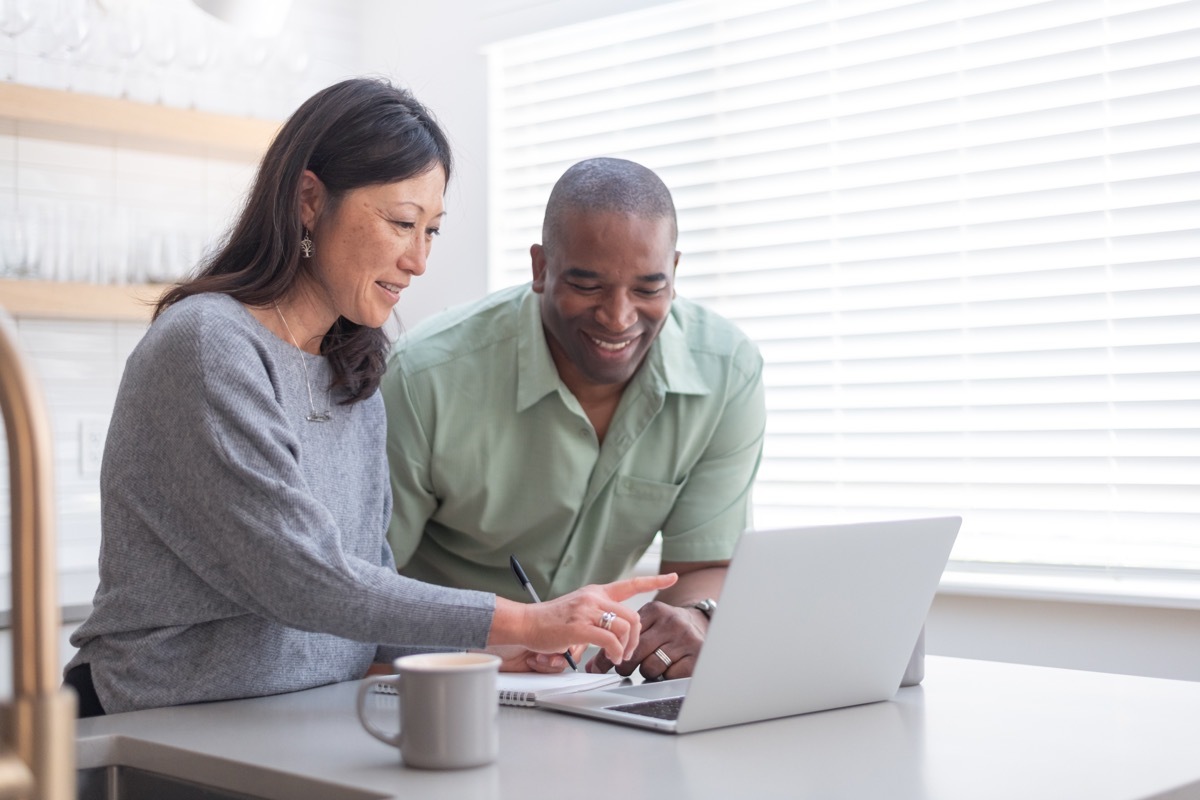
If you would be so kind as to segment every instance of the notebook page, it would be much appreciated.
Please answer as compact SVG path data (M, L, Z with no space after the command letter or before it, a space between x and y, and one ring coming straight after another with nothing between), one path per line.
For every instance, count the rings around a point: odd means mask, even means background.
M498 677L498 687L501 705L512 705L533 706L540 699L554 695L589 690L617 683L624 679L616 673L596 674L577 672L563 672L555 674L529 673L500 673Z

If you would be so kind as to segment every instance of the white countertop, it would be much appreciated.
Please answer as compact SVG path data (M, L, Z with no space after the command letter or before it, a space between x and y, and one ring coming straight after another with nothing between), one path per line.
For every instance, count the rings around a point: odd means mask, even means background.
M276 798L521 798L525 800L606 797L620 800L742 797L931 799L1111 800L1200 798L1200 683L1141 678L929 656L923 686L900 690L893 701L676 737L528 708L500 708L501 750L498 764L459 772L427 772L403 767L395 750L374 740L361 729L353 711L357 681L275 697L121 714L79 722L79 767L122 763ZM395 697L373 697L380 724L395 725ZM287 775L320 780L317 786Z

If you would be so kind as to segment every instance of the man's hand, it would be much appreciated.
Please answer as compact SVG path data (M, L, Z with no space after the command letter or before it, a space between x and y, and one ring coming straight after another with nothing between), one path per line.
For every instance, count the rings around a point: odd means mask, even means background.
M632 653L623 662L616 664L603 654L592 659L585 668L590 672L606 672L615 666L618 673L627 676L639 667L645 680L671 679L691 676L708 628L708 618L699 610L688 605L701 598L718 598L727 572L729 561L683 562L663 560L660 568L663 573L674 573L680 577L676 583L659 591L655 601L645 604L639 611L642 638Z
M708 620L698 609L677 607L653 600L638 610L641 623L641 638L631 657L616 665L602 652L587 664L586 671L602 673L614 668L620 675L629 676L639 667L645 680L672 679L691 676L707 631ZM658 652L666 656L670 663L663 659Z

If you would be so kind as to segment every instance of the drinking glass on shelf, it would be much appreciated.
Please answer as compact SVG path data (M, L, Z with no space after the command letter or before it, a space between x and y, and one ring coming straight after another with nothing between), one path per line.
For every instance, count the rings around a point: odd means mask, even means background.
M94 266L98 244L97 239L96 211L91 203L80 198L73 198L70 202L63 203L58 213L58 229L60 233L55 239L55 247L59 252L55 261L57 265L57 280L76 282L94 282Z
M39 277L44 280L59 281L77 281L81 257L81 237L79 229L79 213L72 203L46 203L42 210L42 220L40 228L43 232L44 244L39 257Z
M140 5L129 3L109 9L108 30L108 47L117 60L117 78L116 95L124 97L130 97L130 73L135 59L143 48L145 39L145 13Z
M150 74L148 90L148 97L153 102L164 103L166 88L171 77L170 71L179 51L178 21L175 6L161 3L148 7L145 19L146 33L143 54L148 64Z
M23 278L26 267L26 255L27 237L24 227L24 221L18 211L14 208L0 212L0 278Z
M93 0L43 0L40 17L26 37L34 40L37 57L37 69L23 70L22 82L62 89L70 88L81 52L90 40Z
M181 270L177 276L176 281L195 274L200 264L207 258L215 244L211 237L211 232L192 230L185 237Z
M182 78L181 106L196 108L201 92L201 84L215 62L217 45L214 20L194 6L188 4L176 10L178 40L176 59Z
M103 225L99 231L96 276L97 282L108 284L123 284L132 282L130 257L131 243L131 230L129 209L123 205L117 205L106 209Z
M92 0L57 0L55 12L50 27L52 50L50 58L62 60L63 86L68 89L74 88L75 80L82 59L90 42L94 22Z
M0 31L8 40L8 49L11 59L5 66L5 79L10 80L16 80L18 63L18 49L17 39L32 27L37 18L38 5L36 0L0 0Z
M169 230L159 229L155 233L151 243L152 258L148 264L148 279L154 283L164 283L169 282L175 277L177 266L177 249L174 237Z
M301 85L310 65L309 46L302 31L288 30L272 39L265 88L257 103L262 115L269 119L282 119L287 117L303 98L301 94Z
M50 259L53 254L52 230L53 218L51 213L57 204L48 204L22 199L21 207L4 215L3 232L0 236L0 245L3 249L5 271L8 277L45 280L53 279Z
M182 255L178 230L167 217L158 217L148 221L138 237L135 253L138 261L136 269L139 282L166 283L176 280L185 270L182 264Z
M46 202L30 204L25 211L23 225L26 237L26 273L28 277L43 280L54 280L54 260L57 254L55 238L63 204L59 202Z
M230 66L234 80L239 88L239 94L236 105L231 109L232 113L247 116L253 115L257 109L256 101L266 80L265 69L270 51L269 40L239 31L235 31L231 41L234 58Z

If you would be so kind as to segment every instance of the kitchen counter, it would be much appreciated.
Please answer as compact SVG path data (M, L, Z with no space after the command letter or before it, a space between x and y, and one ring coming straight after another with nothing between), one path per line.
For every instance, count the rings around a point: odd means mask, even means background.
M274 697L121 714L79 722L79 767L120 763L273 798L520 798L609 797L621 800L742 797L939 799L990 798L1119 800L1200 798L1200 684L929 656L924 686L902 689L893 701L682 736L663 735L535 709L500 707L501 752L498 763L474 770L433 772L404 768L396 750L376 741L361 729L353 711L357 681ZM395 726L396 698L373 694L371 711L380 725Z

